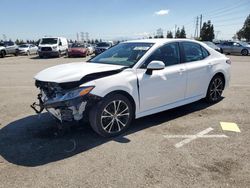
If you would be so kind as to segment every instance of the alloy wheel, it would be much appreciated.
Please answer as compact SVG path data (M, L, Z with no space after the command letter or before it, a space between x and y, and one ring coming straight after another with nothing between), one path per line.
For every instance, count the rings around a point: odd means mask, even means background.
M101 115L101 123L103 130L107 132L108 133L117 133L124 129L128 123L129 122L130 114L128 105L123 101L121 100L115 100L111 102L104 108L104 109Z
M219 77L217 77L212 83L211 89L210 92L210 96L212 100L213 101L217 101L221 96L224 88L224 84L221 78Z

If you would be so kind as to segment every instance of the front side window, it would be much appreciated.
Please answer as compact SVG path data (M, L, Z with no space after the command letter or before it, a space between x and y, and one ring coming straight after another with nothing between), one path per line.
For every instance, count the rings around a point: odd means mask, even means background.
M155 43L132 42L130 43L121 43L105 51L99 55L88 61L91 63L98 63L107 64L122 65L128 67L133 67L141 58L154 44Z
M141 67L142 68L146 68L148 64L152 61L156 60L157 61L161 61L166 65L164 66L169 66L173 65L178 64L180 63L180 59L179 46L177 42L173 43L167 44L159 48L155 51L153 53L145 62Z
M184 55L184 62L188 62L197 61L204 59L202 50L200 45L192 42L182 42L183 51Z

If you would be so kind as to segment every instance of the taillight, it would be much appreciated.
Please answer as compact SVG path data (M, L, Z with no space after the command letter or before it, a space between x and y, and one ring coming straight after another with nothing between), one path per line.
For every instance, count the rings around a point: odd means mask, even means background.
M226 60L226 63L230 65L231 65L231 60Z

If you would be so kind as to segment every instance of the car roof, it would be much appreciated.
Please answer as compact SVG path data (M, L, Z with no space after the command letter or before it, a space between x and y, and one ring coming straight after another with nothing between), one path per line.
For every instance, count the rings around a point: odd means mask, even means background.
M176 39L145 39L133 40L125 41L124 43L138 42L139 44L139 42L146 43L154 43L159 45L170 42L174 42L174 41L178 42L182 41L191 42L201 43L200 42L192 39L182 39L178 38Z

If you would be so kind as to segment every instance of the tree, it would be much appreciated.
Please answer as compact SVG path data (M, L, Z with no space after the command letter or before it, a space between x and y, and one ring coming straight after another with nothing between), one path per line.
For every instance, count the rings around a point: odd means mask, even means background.
M173 33L171 31L167 31L167 38L173 38Z
M249 14L245 21L243 26L237 33L237 37L239 40L243 38L244 38L248 41L250 41L250 14Z
M175 34L175 38L180 38L180 33L181 33L179 28L178 26L176 33Z
M184 26L183 26L180 32L180 34L179 38L186 38L186 34Z
M99 43L98 39L95 39L95 44Z
M15 42L18 46L20 43L19 38L18 40L17 38Z
M203 24L202 29L201 27L200 37L202 41L211 41L213 40L215 35L214 34L214 29L213 25L212 25L210 20L208 20L207 24L205 21Z

